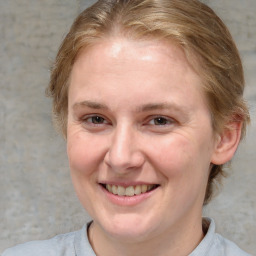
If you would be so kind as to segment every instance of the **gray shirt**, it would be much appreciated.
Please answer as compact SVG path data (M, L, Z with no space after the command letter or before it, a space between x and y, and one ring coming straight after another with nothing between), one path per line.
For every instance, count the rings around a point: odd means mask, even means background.
M22 244L6 250L1 256L67 256L96 256L89 242L87 235L87 226L84 226L81 230L65 234L59 235L53 238L48 240L28 242L29 243ZM207 233L204 238L201 242L189 256L250 256L250 255L241 250L239 247L232 242L224 238L220 235L215 232L215 222L211 219L207 219L210 224Z

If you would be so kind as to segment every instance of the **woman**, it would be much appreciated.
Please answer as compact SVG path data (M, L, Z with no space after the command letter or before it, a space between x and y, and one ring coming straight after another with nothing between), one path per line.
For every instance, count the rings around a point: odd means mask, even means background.
M236 47L226 27L210 8L196 0L118 0L101 0L80 14L60 47L52 72L48 93L53 99L53 110L57 125L67 140L67 148L73 184L81 203L94 220L80 231L57 236L50 240L32 242L9 249L2 256L19 255L98 255L102 256L115 255L196 255L222 256L248 255L230 241L215 233L214 221L208 218L202 219L202 206L209 202L213 193L213 183L224 175L223 165L231 160L245 131L249 118L248 110L243 98L244 81L241 61Z

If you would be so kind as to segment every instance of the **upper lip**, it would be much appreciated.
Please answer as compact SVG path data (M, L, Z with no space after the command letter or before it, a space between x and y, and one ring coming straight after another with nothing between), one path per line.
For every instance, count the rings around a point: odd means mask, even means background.
M115 181L100 181L99 184L108 185L106 184L119 186L126 187L140 185L160 185L157 183L148 182L138 181L131 182L123 181L125 182Z

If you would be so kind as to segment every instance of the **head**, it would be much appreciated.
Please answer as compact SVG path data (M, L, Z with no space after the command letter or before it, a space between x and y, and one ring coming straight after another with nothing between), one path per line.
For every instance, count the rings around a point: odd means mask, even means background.
M242 124L241 133L241 138L243 138L249 118L247 106L243 98L244 82L243 69L237 48L228 30L219 17L207 6L196 0L170 0L102 0L85 10L78 16L61 45L52 70L50 83L47 92L53 99L53 113L57 127L66 138L67 132L68 98L71 71L81 52L92 47L105 40L120 37L137 41L150 40L158 40L179 46L196 73L200 76L202 83L202 90L211 114L211 123L215 134L220 134L225 130L232 129L231 125L235 122ZM204 203L208 203L212 196L214 184L224 175L223 164L212 164L205 196Z

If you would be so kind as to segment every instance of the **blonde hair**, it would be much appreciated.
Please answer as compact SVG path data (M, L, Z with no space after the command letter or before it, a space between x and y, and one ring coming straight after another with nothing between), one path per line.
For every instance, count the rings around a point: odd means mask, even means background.
M67 122L69 77L74 63L81 50L94 45L98 42L109 37L122 36L136 40L149 39L169 40L178 44L184 51L188 60L195 68L203 80L203 88L208 102L212 117L213 131L218 132L226 128L231 121L238 121L243 123L242 130L242 138L245 133L246 126L249 121L249 113L243 97L244 83L244 77L242 63L237 48L226 26L211 8L196 0L100 0L89 8L83 11L74 22L69 32L60 46L52 72L47 94L53 98L53 114L57 126L66 137ZM212 198L214 182L224 175L223 166L214 165L211 169L205 197L205 204Z

